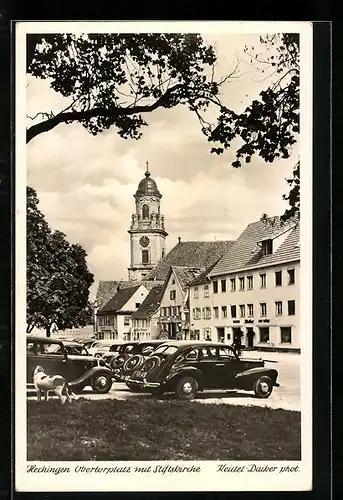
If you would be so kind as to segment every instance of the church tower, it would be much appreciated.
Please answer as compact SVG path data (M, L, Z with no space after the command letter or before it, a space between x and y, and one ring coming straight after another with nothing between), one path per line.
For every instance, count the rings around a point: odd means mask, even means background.
M162 197L157 187L156 183L151 177L148 168L148 162L146 162L146 169L145 176L139 183L136 193L134 194L135 202L135 213L132 214L131 223L129 231L130 237L130 266L128 269L130 281L141 281L165 254L165 239L168 234L165 230L164 225L164 217L160 212L160 201Z

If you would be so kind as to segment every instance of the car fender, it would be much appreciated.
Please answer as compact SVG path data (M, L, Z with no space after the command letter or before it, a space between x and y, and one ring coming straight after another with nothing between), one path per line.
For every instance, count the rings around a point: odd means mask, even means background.
M270 377L276 386L276 382L278 374L277 370L264 367L256 367L258 368L253 368L240 372L235 375L235 378L240 380L241 381L254 379L255 380L258 376L262 376L265 375Z
M68 383L71 387L75 385L75 386L83 383L91 379L94 375L102 373L106 373L112 376L112 372L111 369L110 369L105 366L95 366L88 370L79 377L72 381Z
M203 373L201 371L194 367L183 367L170 373L165 379L164 384L169 386L173 384L176 380L182 376L192 376L198 381L200 389L203 384L203 381L204 377Z

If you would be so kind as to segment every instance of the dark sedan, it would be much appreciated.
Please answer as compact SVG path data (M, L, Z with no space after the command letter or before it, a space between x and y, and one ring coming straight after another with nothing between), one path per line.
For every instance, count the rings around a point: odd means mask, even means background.
M265 362L261 359L251 359L240 357L235 353L231 346L222 343L206 342L166 342L157 348L151 356L126 380L128 387L133 390L162 394L168 392L175 393L179 399L188 400L193 399L199 391L207 389L241 389L254 392L257 398L268 398L272 392L274 386L278 386L277 380L278 372L274 369L265 367Z

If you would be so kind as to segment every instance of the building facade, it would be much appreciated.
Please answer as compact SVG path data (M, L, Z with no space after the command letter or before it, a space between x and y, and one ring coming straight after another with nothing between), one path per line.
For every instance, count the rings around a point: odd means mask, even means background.
M189 298L191 317L191 329L196 337L203 339L210 335L212 340L224 340L230 342L234 340L234 336L240 337L243 345L248 348L265 348L276 347L281 349L300 350L299 314L300 282L300 261L299 226L274 229L273 233L260 222L249 225L227 253L202 280L195 280L190 284Z
M98 310L96 318L96 337L99 339L112 339L124 341L128 341L132 339L132 328L131 317L134 312L136 312L148 294L148 290L142 285L137 284L136 286L129 287L117 290L117 292L103 307Z
M131 322L132 326L131 331L131 335L132 339L141 341L145 340L156 339L160 338L160 305L163 287L162 285L157 285L151 289L149 293L136 312L131 317Z
M160 208L160 203L162 196L158 189L156 182L151 178L147 163L147 168L144 179L139 182L138 189L134 195L135 201L135 213L132 214L131 223L129 231L130 237L130 266L128 270L130 281L139 281L143 280L159 261L165 256L166 238L168 234L165 229L164 222L164 217L161 213Z

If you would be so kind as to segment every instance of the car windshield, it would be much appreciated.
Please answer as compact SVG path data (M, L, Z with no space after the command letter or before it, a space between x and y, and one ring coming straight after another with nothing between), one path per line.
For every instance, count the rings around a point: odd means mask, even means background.
M177 346L167 345L162 345L158 347L157 347L153 354L173 355L178 349L178 347Z
M80 346L77 345L73 346L65 346L65 348L68 354L75 355L88 356L89 354L87 350L84 346Z

